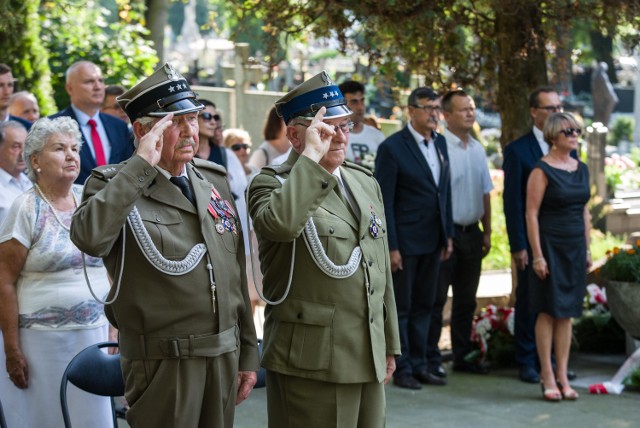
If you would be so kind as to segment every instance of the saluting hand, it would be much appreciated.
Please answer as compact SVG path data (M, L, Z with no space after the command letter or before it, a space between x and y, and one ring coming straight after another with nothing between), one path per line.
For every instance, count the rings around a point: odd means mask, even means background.
M336 133L333 127L323 122L325 111L326 113L326 108L322 107L316 114L312 121L310 126L306 128L305 139L305 148L301 154L317 162L321 160L329 150L331 141Z
M140 156L148 162L152 166L157 165L161 158L161 154L163 145L163 133L168 127L172 125L173 113L170 113L154 124L152 128L145 134L139 138L139 142L136 154Z

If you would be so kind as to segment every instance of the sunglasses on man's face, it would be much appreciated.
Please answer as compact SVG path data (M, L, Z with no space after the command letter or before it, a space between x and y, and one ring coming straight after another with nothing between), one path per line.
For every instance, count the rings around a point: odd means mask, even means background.
M238 151L244 149L244 150L248 150L250 146L248 144L244 143L238 143L237 144L233 144L230 148L234 151Z
M559 133L562 133L566 137L572 136L575 133L576 136L580 136L582 132L582 130L578 128L567 128L559 131Z
M221 119L219 115L217 114L212 114L208 112L204 112L200 114L200 117L205 121L211 121L212 119L216 121L220 121Z

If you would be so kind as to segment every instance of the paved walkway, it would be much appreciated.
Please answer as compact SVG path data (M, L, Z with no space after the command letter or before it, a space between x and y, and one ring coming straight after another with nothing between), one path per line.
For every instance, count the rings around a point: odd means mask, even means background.
M597 427L628 428L640 426L640 392L625 391L620 395L590 395L586 389L589 384L609 380L625 359L624 355L607 356L588 354L573 354L570 366L579 376L571 385L581 394L576 402L549 403L542 400L539 386L520 382L516 377L516 368L495 370L485 376L449 372L449 386L426 386L420 391L405 390L390 385L386 386L387 400L387 428L440 427L446 428L469 427L505 428L520 427ZM266 428L266 397L265 388L253 390L249 399L237 408L235 428Z

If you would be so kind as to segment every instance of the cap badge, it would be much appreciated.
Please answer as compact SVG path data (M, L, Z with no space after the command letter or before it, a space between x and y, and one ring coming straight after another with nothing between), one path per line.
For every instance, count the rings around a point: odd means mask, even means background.
M333 82L326 72L323 71L320 76L324 84L327 86L333 85Z
M177 81L181 79L180 75L174 68L171 64L166 64L164 68L166 73L167 73L167 78L172 81Z

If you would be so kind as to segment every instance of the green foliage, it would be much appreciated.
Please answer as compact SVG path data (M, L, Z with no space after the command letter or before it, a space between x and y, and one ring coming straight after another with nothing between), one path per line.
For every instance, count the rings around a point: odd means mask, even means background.
M629 247L614 247L613 250L607 252L608 259L601 269L600 274L607 280L626 282L640 283L640 254L639 250L640 240L639 240Z
M42 41L50 55L50 63L55 101L60 110L69 104L68 96L64 88L64 76L68 67L75 62L82 60L93 62L101 68L107 84L114 83L131 86L143 76L151 74L158 60L154 49L144 37L148 32L141 23L144 6L144 1L103 0L111 4L111 9L97 5L97 1L77 2L68 1L62 2L44 2L41 6L40 13L42 29ZM117 7L118 15L112 13L114 3Z
M633 141L634 119L630 117L620 116L615 121L611 128L611 131L608 135L609 143L616 146L623 140L628 141Z
M488 255L483 259L482 266L483 270L487 271L494 270L505 270L511 268L511 254L506 229L506 225L503 208L503 200L502 196L503 190L503 175L493 175L494 189L491 194L491 209L492 213L491 218L492 227L491 244L491 249Z
M33 92L38 100L42 113L47 114L56 110L51 95L52 91L50 79L50 70L48 64L48 52L43 46L40 36L40 28L38 18L38 7L40 2L36 0L27 0L25 1L7 1L2 8L3 12L0 19L0 48L3 52L1 61L7 63L12 69L13 76L17 79L19 89Z

